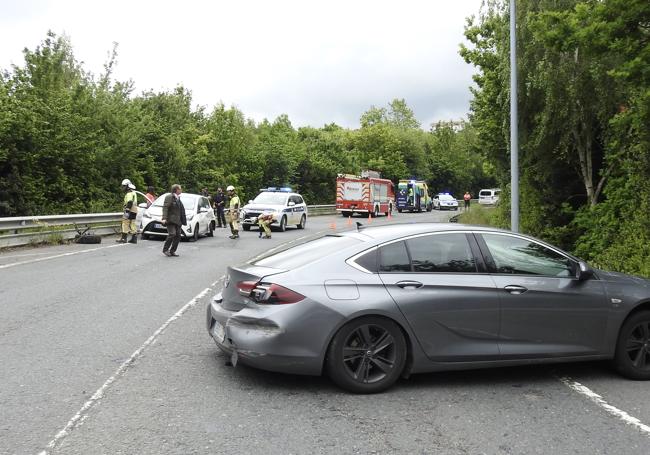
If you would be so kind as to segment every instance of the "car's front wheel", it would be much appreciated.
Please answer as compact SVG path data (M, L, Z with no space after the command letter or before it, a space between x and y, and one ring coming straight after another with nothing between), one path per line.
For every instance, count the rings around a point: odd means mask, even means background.
M190 241L195 242L199 240L200 233L199 232L199 224L197 223L194 228L194 232L192 237Z
M281 232L285 232L286 230L287 219L286 216L282 216L279 226L280 233Z
M212 237L214 236L215 224L214 220L213 222L212 220L209 225L207 236Z
M640 311L627 319L621 328L617 343L614 361L615 366L619 373L627 378L639 380L650 380L650 311Z
M329 375L334 382L342 388L357 393L377 393L385 390L394 384L400 376L406 364L407 354L406 340L399 326L391 320L379 317L364 317L352 321L342 327L333 338L327 353L326 366Z

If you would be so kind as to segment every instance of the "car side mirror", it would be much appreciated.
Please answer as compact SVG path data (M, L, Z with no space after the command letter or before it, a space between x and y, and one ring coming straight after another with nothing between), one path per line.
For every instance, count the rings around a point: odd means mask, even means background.
M248 204L252 204L253 202L253 200L249 200L248 203Z
M293 207L291 206L295 206L295 202L292 201L288 203L288 206Z
M584 281L589 279L589 278L593 276L594 272L592 268L585 262L584 261L580 261L577 266L576 274L576 278L580 281Z
M139 208L143 208L146 209L147 207L147 203L144 202L139 204L138 205Z

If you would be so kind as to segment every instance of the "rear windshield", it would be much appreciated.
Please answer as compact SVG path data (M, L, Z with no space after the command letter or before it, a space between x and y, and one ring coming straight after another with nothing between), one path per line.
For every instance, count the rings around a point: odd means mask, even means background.
M346 236L328 235L290 248L279 252L275 252L251 263L254 265L282 269L293 269L307 264L323 257L327 255L327 252L336 252L362 241L352 237Z
M484 190L486 191L482 191L478 194L481 196L492 196L492 192L488 190Z

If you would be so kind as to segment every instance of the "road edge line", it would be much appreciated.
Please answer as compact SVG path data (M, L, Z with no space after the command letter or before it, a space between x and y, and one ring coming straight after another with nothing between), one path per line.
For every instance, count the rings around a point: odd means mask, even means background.
M559 381L561 382L571 389L586 397L591 401L603 409L609 414L618 418L627 424L633 426L643 433L647 436L650 436L650 426L644 424L637 418L632 416L626 412L615 407L606 402L601 396L582 384L568 377L564 376L565 377L558 377Z
M52 450L84 420L88 411L101 399L108 388L118 379L123 376L130 366L143 354L144 350L154 342L170 324L182 316L188 310L199 302L199 300L209 293L212 289L209 286L202 291L189 301L173 315L160 327L126 360L121 364L112 376L107 379L104 383L84 404L76 414L71 418L63 429L59 431L47 445L45 450L39 452L39 455L46 455Z

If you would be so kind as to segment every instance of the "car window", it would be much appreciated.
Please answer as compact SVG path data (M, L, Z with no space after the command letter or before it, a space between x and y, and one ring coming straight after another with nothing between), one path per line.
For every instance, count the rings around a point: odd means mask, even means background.
M354 262L370 272L377 272L377 249L373 248L372 250L358 257Z
M300 196L295 196L296 200L296 204L303 204L304 202L303 198Z
M411 256L411 260L414 272L473 273L477 272L475 260L465 234L461 233L449 233L447 234L440 234L418 237L407 240L407 245Z
M508 235L482 234L494 261L497 273L539 275L565 277L574 276L574 263L570 259L536 242L522 238Z
M286 193L270 192L262 192L252 201L256 204L284 205L286 205L287 201L287 197Z
M411 270L410 262L406 247L404 242L396 242L381 247L379 250L380 261L379 259L379 272L410 272Z

